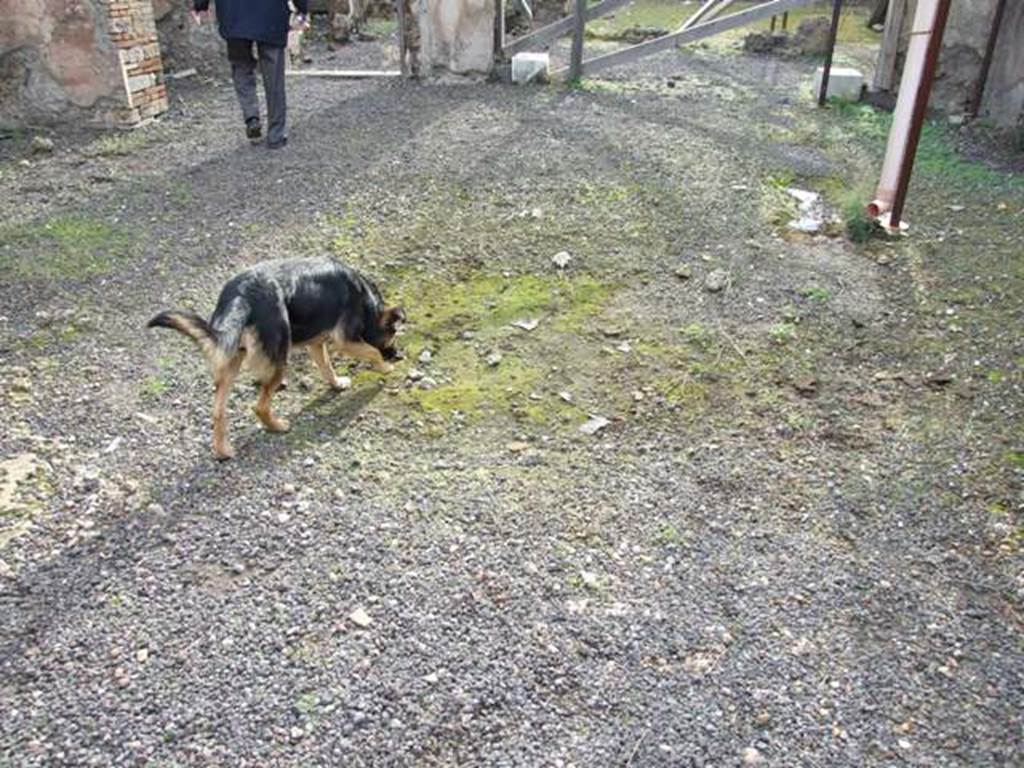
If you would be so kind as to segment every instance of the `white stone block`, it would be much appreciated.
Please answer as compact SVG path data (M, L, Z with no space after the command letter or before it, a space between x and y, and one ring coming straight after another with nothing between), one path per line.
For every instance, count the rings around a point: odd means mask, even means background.
M129 92L134 93L156 84L156 78L152 73L127 77L127 87Z
M862 72L856 69L843 67L832 67L830 73L827 97L856 101L860 99L865 77ZM816 70L814 85L814 96L820 93L822 79L824 71L822 66Z
M531 82L541 75L548 76L550 59L548 53L524 52L515 54L512 58L512 82L521 84Z

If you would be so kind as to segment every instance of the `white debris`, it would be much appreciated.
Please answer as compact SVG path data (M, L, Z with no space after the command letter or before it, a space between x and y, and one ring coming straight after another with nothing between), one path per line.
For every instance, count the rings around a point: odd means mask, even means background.
M362 607L359 607L352 612L348 617L351 622L361 628L368 628L372 623L372 619Z
M566 268L573 259L572 255L567 251L562 251L555 254L551 259L553 264L560 269Z
M513 322L512 326L528 332L536 329L539 325L539 320L535 319L520 319Z
M579 430L585 434L592 435L596 434L610 425L611 421L606 418L601 416L593 416L592 418L580 426Z
M822 229L825 219L825 212L821 197L818 193L808 191L795 188L788 188L785 192L798 201L800 217L788 223L789 228L798 231L810 234L818 233Z

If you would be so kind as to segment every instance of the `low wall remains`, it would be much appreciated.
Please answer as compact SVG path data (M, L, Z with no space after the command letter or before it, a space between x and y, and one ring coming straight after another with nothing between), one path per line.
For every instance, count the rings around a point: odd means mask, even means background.
M162 82L163 69L151 0L0 0L0 124L19 125L85 120L111 126L133 126L168 109L166 89Z

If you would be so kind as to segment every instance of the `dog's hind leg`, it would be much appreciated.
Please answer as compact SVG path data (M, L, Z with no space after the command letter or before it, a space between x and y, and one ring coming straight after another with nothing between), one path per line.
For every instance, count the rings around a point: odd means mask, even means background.
M330 387L337 390L344 389L345 387L337 375L331 363L327 346L325 342L316 342L308 346L310 356L319 370L326 384Z
M268 430L274 432L286 432L291 428L287 420L277 418L271 411L271 400L273 396L284 377L286 370L285 366L279 366L268 379L263 382L257 402L253 409L256 415Z
M215 368L215 393L213 411L213 452L217 458L223 460L231 458L235 455L228 436L226 406L232 385L238 373L244 357L244 351L227 359Z

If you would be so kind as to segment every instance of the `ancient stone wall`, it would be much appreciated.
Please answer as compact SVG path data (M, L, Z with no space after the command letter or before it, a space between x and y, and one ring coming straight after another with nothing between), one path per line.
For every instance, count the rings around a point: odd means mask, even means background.
M494 23L497 0L419 0L412 6L418 22L420 41L420 66L425 76L442 69L456 74L487 73L492 70L494 55Z
M88 120L110 125L132 125L167 110L167 95L162 81L162 64L150 0L0 0L0 122L10 125Z
M970 2L953 2L944 38L939 67L930 104L951 114L962 114L971 101L980 72L986 44L990 33L996 0L970 0ZM1024 1L1008 0L986 87L980 115L996 124L1008 128L1024 127ZM911 2L904 26L904 33L909 32L910 20L917 3ZM906 45L906 34L904 34L903 51Z

